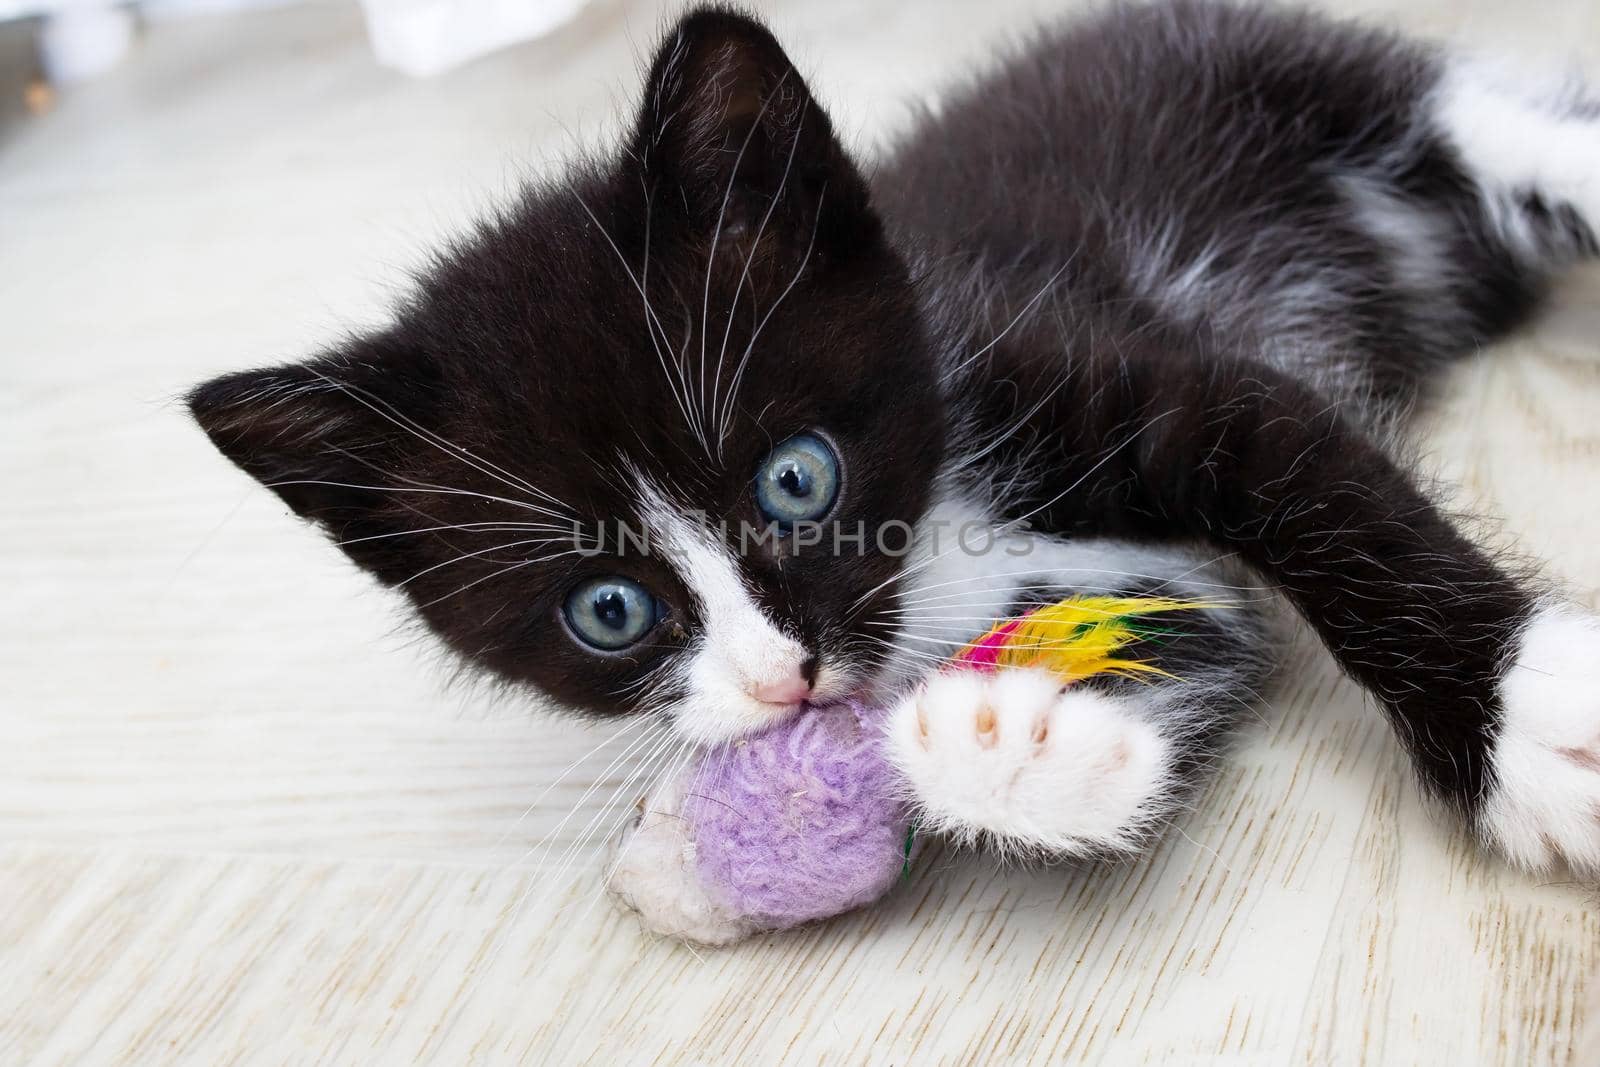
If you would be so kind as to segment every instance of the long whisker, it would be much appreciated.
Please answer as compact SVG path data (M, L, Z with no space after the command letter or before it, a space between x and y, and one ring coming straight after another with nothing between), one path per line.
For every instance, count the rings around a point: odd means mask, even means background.
M637 837L629 836L618 850L614 859L606 865L591 895L589 905L576 917L575 921L580 927L594 905L602 898L606 889L630 851ZM685 772L689 762L700 751L696 746L685 744L679 753L655 778L646 791L653 792L657 784L681 777ZM700 776L704 768L703 763L691 781L686 783L684 796L692 795L699 787Z
M633 716L628 718L622 727L609 734L598 744L570 763L564 771L547 785L495 842L494 849L501 847L548 795L580 767L602 750L646 724L654 721L644 716Z
M650 727L630 742L607 766L586 789L559 823L537 843L506 867L515 868L537 854L541 857L535 861L536 874L528 888L520 894L507 911L505 928L508 932L514 925L524 906L543 880L551 894L561 887L559 879L541 879L542 868L562 831L612 772L643 746L654 752L663 738L671 734L670 724L656 718L647 718ZM485 966L492 964L507 939L502 935Z
M535 868L543 866L561 833L616 768L623 766L632 755L642 749L651 750L670 729L670 725L661 720L647 716L640 716L650 727L629 742L594 778L555 826L517 858L506 865L509 868L520 866L535 856L539 857L534 863Z
M612 794L592 816L562 858L554 877L558 880L564 876L574 862L593 841L597 835L608 828L610 819L618 804L626 801L636 790L640 781L653 780L652 775L674 762L678 757L685 743L675 732L669 730L636 765L620 785L613 789Z
M338 547L342 547L372 541L450 531L467 533L554 532L560 528L541 523L519 523L507 521L490 520L465 523L447 523L433 526L375 534L341 540L333 543Z
M1075 257L1069 257L1045 282L1038 291L991 341L965 358L959 363L945 372L941 379L943 383L948 384L964 369L992 349L1031 311L1069 267Z
M285 479L263 484L270 488L317 485L335 488L341 488L395 494L407 493L418 494L466 496L505 504L547 515L547 510L525 502L475 491L430 486L425 488L419 486L407 487L368 485L317 479Z
M965 632L972 632L972 627L955 625L966 623L980 628L994 625L997 620L992 615L978 615L926 616L916 616L908 619L894 620L871 618L861 621L863 625L900 632L912 626L918 629L961 629ZM946 626L936 624L951 624Z
M730 384L728 396L724 404L724 413L718 424L726 428L730 420L737 394L755 346L767 323L799 281L809 263L820 223L826 186L824 184L818 195L817 213L807 247L793 276L759 322L746 347Z
M966 645L971 642L966 638L947 638L914 633L900 629L897 634L905 639L943 647ZM1007 649L1038 650L1059 648L1058 643L1044 640L1029 643L1007 642ZM974 631L969 629L941 628L950 631L970 634Z
M960 457L960 463L965 467L972 467L1004 443L1044 408L1071 379L1073 371L1070 365L1062 372L1053 386L1047 391L1025 412L1010 425L994 435L986 445L977 451Z
M1265 594L1262 585L1228 583L1196 579L1193 575L1230 557L1233 553L1224 553L1210 559L1196 562L1188 569L1176 574L1162 575L1107 568L1077 567L1038 567L1012 572L976 575L917 587L909 594L900 594L892 607L879 608L881 612L985 596L989 594L1021 591L1015 582L1001 581L975 589L965 588L934 595L924 595L933 590L1001 579L1025 579L1038 583L1044 578L1060 580L1067 575L1086 575L1100 579L1092 584L1109 588L1118 584L1105 579L1132 580L1155 583L1144 592L1158 592L1179 584L1192 588L1239 593ZM1256 599L1271 599L1269 594Z
M644 307L647 331L664 373L668 380L668 387L688 426L693 431L694 425L686 399L687 385L680 366L677 375L673 373L656 334L658 329L663 340L667 339L667 333L651 305L646 291L616 244L584 200L574 192L575 197L609 246L640 296ZM683 387L681 394L678 385Z
M571 509L563 502L521 478L488 461L472 455L469 451L418 423L360 387L339 381L311 367L310 371L329 386L336 389L448 455L514 489L533 494L562 509L562 513L554 517L566 517L571 515Z
M1198 589L1211 589L1234 592L1259 592L1263 588L1259 585L1227 583L1202 580L1190 577L1194 573L1227 557L1220 556L1213 560L1197 564L1189 571L1175 575L1160 575L1092 567L1060 567L1034 568L1012 572L985 574L918 586L909 594L902 593L897 598L899 608L964 599L997 592L1020 591L1016 582L1005 581L975 589L969 588L933 595L920 595L927 591L999 579L1032 580L1040 584L1049 584L1049 578L1064 582L1065 576L1074 575L1092 576L1098 579L1122 579L1157 583L1145 591L1152 592L1180 584ZM1109 586L1114 583L1097 581L1096 586Z
M556 871L548 876L547 883L550 893L559 889L571 862L588 842L594 827L614 805L619 797L624 796L643 771L654 765L663 754L671 751L670 745L679 741L667 724L661 722L662 731L642 736L650 739L647 753L620 785L616 786L602 813L593 817L576 839L565 849L556 864ZM602 781L598 779L584 794L547 840L553 845L555 837L600 785ZM513 925L538 885L537 879L514 903L507 921L508 927ZM630 745L629 752L633 752L638 745Z
M570 539L556 538L539 538L513 541L471 552L463 553L427 567L396 584L395 588L401 588L426 575L451 565L482 557L494 552L527 545L545 545L555 543L564 543ZM509 561L518 564L529 562L531 560Z
M586 554L584 549L576 549L569 551L536 557L506 566L473 580L446 594L418 606L417 611L425 610L490 580L538 563L546 563L569 556Z
M1030 519L1075 490L1130 443L1163 419L1175 413L1179 409L1173 408L1156 416L1124 440L1106 450L1105 454L1069 485L1050 499L1020 516L1009 520L998 528L1001 533L1021 527ZM929 566L953 552L964 547L959 541L956 545L902 568L864 593L852 607L848 617L852 618L867 605L871 596L891 584Z
M800 140L807 111L802 109L777 191L765 211L748 251L731 303L713 377L712 408L717 417L717 454L720 461L727 434L727 425L718 401L721 375L732 326L738 310L739 299L750 273L750 269L768 224L784 194ZM730 396L735 385L730 382ZM787 78L787 70L782 77ZM809 101L804 107L809 109Z
M699 410L701 417L715 408L715 390L710 410L706 405L706 371L707 367L706 338L709 331L709 291L725 216L744 156L762 121L772 100L779 94L788 75L786 70L780 80L770 93L763 97L758 113L747 131L733 162L719 209L707 258L702 301L698 387Z
M458 487L429 482L387 469L358 452L330 445L325 451L332 454L340 455L368 469L382 478L412 487L466 493L479 496L485 500L495 500L511 504L545 517L561 520L564 527L577 528L578 520L571 511L555 511L540 504L500 497L471 490L463 490ZM555 525L548 525L551 530L563 528Z
M862 641L874 643L886 651L885 661L907 659L925 663L934 668L943 668L949 664L949 654L938 655L913 648L909 648L891 641L869 635L862 635ZM952 651L960 647L965 642L947 641L938 643Z

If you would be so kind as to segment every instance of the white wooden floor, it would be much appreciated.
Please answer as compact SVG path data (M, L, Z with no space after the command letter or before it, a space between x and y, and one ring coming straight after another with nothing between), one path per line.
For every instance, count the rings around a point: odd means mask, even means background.
M1424 809L1390 734L1316 649L1301 648L1275 701L1199 810L1146 862L1099 873L997 871L985 860L936 854L881 908L829 925L709 954L646 939L598 893L590 829L630 804L628 742L462 686L382 595L212 452L172 399L202 375L300 354L341 328L373 321L419 248L509 190L521 174L604 131L661 16L646 0L605 0L576 27L428 83L407 82L371 67L352 10L323 7L159 25L126 67L35 119L21 115L9 64L0 137L0 1063L571 1062L952 1062L1600 1064L1572 1047L1600 987L1600 918L1592 888L1502 870ZM1593 604L1600 581L1600 274L1590 274L1521 342L1462 369L1433 441L1440 466ZM904 116L901 105L1055 4L1041 0L789 1L763 6L864 147ZM1600 6L1589 0L1363 2L1373 16L1548 60L1575 57L1600 78Z

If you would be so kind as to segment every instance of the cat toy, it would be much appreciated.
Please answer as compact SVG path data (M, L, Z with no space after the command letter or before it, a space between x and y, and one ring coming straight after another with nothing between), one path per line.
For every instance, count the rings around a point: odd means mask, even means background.
M640 814L619 840L608 880L613 893L653 929L690 941L713 944L835 916L878 900L908 873L919 844L914 809L881 744L883 708L854 701L828 707L810 708L764 732L705 752L698 764L662 784L640 803ZM996 624L953 656L944 669L990 672L1017 667L1046 668L1068 685L1099 674L1141 677L1167 674L1156 665L1126 654L1136 642L1162 639L1161 614L1215 606L1170 598L1072 597Z

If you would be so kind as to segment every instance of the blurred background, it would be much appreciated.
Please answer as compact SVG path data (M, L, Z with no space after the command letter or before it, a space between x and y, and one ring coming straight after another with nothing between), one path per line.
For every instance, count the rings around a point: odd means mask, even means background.
M544 35L571 19L590 0L360 0L369 42L379 62L417 76L436 74L489 51ZM88 80L117 66L133 47L139 25L197 15L215 15L285 5L287 0L6 0L0 4L0 19L37 16L34 31L41 76L48 84L58 86Z

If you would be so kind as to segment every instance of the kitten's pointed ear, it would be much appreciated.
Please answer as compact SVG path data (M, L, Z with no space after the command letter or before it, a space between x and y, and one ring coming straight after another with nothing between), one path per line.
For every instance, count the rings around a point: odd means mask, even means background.
M408 410L427 402L428 386L405 368L387 366L381 375L358 359L336 357L307 363L228 374L197 386L186 397L190 412L218 449L239 467L273 491L297 514L320 524L355 561L391 585L415 570L408 552L387 535L419 525L417 517L400 503L395 492L417 455L416 436L405 429L405 420L424 420L427 414Z
M664 203L686 205L692 225L708 234L720 223L724 235L752 232L766 219L768 232L788 232L807 244L814 232L818 249L844 249L879 230L870 208L867 184L836 137L830 121L772 34L751 18L722 9L701 9L684 17L661 45L651 66L644 103L630 148Z

